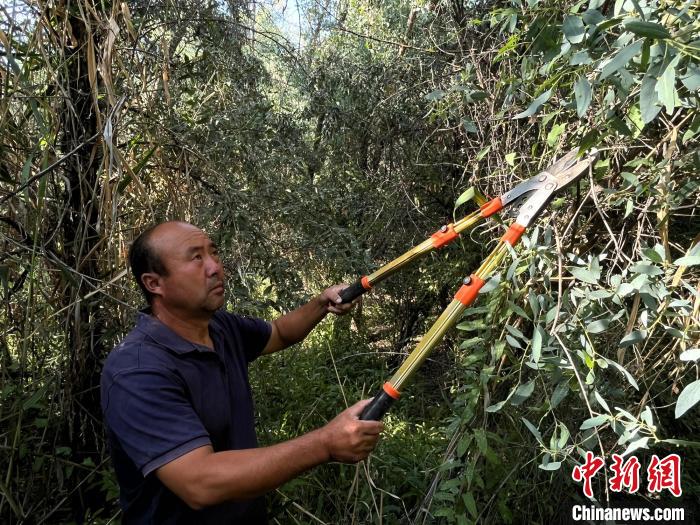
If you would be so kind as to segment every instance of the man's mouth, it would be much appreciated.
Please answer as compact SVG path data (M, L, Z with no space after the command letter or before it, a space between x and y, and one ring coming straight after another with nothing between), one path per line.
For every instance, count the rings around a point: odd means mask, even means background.
M223 282L216 284L215 286L210 289L210 291L222 291L222 293L225 289Z

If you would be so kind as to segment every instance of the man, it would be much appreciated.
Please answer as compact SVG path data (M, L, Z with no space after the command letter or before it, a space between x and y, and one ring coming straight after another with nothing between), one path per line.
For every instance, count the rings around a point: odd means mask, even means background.
M331 287L305 305L269 323L220 311L224 303L225 281L217 247L202 230L183 222L167 222L146 230L133 243L129 256L134 275L150 306L140 314L137 325L108 356L101 378L102 405L109 443L120 488L124 523L267 523L263 495L310 468L328 461L356 462L366 458L376 445L383 424L357 419L367 400L355 404L323 427L289 441L257 449L252 399L246 365L260 355L276 352L302 340L327 313L344 314L352 307L338 304L341 286Z

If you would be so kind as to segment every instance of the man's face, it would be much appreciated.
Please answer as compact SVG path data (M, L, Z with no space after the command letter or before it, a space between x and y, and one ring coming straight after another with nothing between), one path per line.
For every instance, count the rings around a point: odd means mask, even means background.
M224 304L224 274L217 247L203 231L187 223L171 222L160 225L153 233L150 240L152 248L158 253L167 271L167 275L157 277L157 287L154 291L163 307L198 317L208 317Z

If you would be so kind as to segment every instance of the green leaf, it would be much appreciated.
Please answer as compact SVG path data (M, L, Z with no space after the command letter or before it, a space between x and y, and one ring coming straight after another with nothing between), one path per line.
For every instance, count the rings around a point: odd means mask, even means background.
M541 356L542 345L543 341L543 330L540 326L536 326L533 333L532 346L532 362L538 363Z
M677 55L666 67L657 82L656 87L660 102L665 106L666 113L670 115L672 114L678 100L678 96L676 92L675 83L676 70L675 69L682 55Z
M493 413L497 412L505 405L507 401L505 400L491 405L485 409L486 412Z
M656 89L657 81L656 77L648 73L646 73L642 80L640 91L640 109L643 122L647 124L655 119L662 107L657 102L659 101Z
M665 27L658 23L642 21L634 19L626 20L623 24L624 28L638 36L655 39L661 39L670 38L671 36L669 32Z
M600 405L602 408L608 412L610 412L610 409L606 402L598 392L597 390L594 390L594 396L596 400Z
M461 205L471 200L475 197L475 191L474 187L470 187L462 193L458 198L455 203L454 209L456 209Z
M700 264L700 255L693 255L689 256L685 256L675 260L673 264L676 266L694 266Z
M677 419L687 412L691 408L700 401L700 380L696 380L685 387L677 399L675 411L675 418Z
M610 319L600 319L588 324L586 328L587 332L594 334L600 333L606 330L610 323Z
M514 166L516 156L516 152L512 152L505 155L505 159L508 165L513 166Z
M576 44L582 42L585 36L586 29L580 16L565 16L562 28L563 32L566 37L572 44Z
M479 151L475 157L476 161L480 161L481 160L489 153L491 149L491 145L489 145Z
M476 102L484 100L488 98L488 94L484 91L480 90L476 90L469 93L469 99L472 101L476 101Z
M680 361L695 361L700 360L700 348L694 348L685 351L680 354Z
M554 90L549 89L533 100L528 108L524 111L511 118L515 119L526 118L531 116L535 114L541 107L544 103L548 101L552 94Z
M664 274L663 270L652 264L646 264L640 263L631 267L630 269L633 273L649 275L654 276Z
M478 133L478 129L475 124L472 120L467 118L463 118L461 122L465 132L470 133Z
M440 89L437 89L427 94L424 98L429 101L436 101L442 99L446 94L446 92Z
M643 42L642 40L638 40L619 50L617 53L603 68L600 75L599 80L603 80L616 72L623 67L625 67L629 61L641 51Z
M585 114L590 104L592 95L591 84L585 76L581 76L576 82L574 86L574 91L577 109L577 114L580 119Z
M521 419L531 433L532 433L539 443L543 444L541 433L539 431L530 421L523 417L521 417Z
M523 349L521 345L515 338L508 334L506 334L506 340L511 347L519 349Z
M561 401L565 398L569 391L568 381L563 379L556 387L551 397L550 403L552 408L556 408Z
M642 249L642 253L649 259L653 262L656 263L660 263L664 262L662 257L655 249L651 248L644 248L646 249Z
M535 382L536 381L532 380L517 387L511 399L510 398L510 403L515 406L518 406L531 396L534 391L535 387Z
M573 66L580 65L586 65L592 63L592 60L587 50L583 50L573 54L568 63Z
M596 427L608 421L609 416L605 415L600 415L588 419L583 422L580 427L580 430L585 430L591 428Z
M545 465L546 464L541 464L537 467L539 468L546 471L554 471L559 469L561 465L561 462L550 462Z
M622 366L616 362L608 359L604 358L606 362L610 365L614 367L624 375L627 379L630 384L637 390L639 390L639 386L633 376Z
M678 446L683 446L687 447L700 448L700 442L691 441L674 439L664 439L659 441L663 442L668 443Z
M526 339L523 333L518 329L510 325L506 325L505 327L507 331L511 333L514 337L517 337L523 340L525 340Z
M636 138L640 135L643 130L645 125L642 119L640 110L635 104L628 109L627 117L632 125L633 137Z
M578 267L570 268L570 273L577 279L590 284L598 284L598 277L590 270L586 268Z
M689 62L687 68L686 73L679 78L683 84L690 93L694 93L700 90L700 66L699 66L693 62Z
M474 519L478 518L478 513L475 501L473 496L470 492L462 495L462 499L467 509Z
M549 147L555 146L558 142L560 136L566 128L566 124L560 123L562 124L555 124L549 132L546 140Z
M638 343L642 341L646 338L647 332L644 330L634 330L620 340L620 347L625 347L633 345Z
M631 453L636 450L642 448L646 449L649 438L648 437L644 437L630 442L628 446L622 455L623 457Z

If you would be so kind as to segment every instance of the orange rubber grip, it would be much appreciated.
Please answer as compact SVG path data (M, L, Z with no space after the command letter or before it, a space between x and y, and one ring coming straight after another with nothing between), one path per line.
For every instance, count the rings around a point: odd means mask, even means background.
M524 232L526 228L518 223L513 223L510 227L506 233L501 239L502 241L507 242L512 246L515 246Z
M360 281L362 285L365 290L370 290L372 287L372 285L370 284L367 276L363 276Z
M500 197L498 197L484 204L480 208L482 217L486 218L494 214L503 209L503 205Z
M465 284L459 289L454 298L459 301L465 306L468 306L475 301L479 291L485 283L485 281L472 273L469 284Z
M450 243L460 235L454 230L454 225L449 223L445 231L439 230L432 235L431 234L432 243L433 247L437 249L445 245Z
M388 395L394 399L397 400L399 399L401 395L399 391L395 389L392 384L388 382L384 382L383 389L386 393Z

